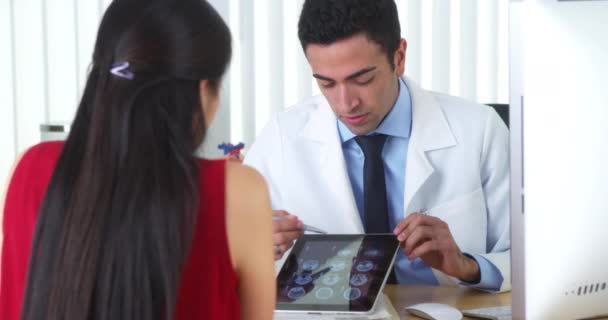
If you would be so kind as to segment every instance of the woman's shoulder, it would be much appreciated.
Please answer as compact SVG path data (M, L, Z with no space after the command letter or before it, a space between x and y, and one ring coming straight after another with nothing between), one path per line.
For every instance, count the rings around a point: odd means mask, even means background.
M55 162L59 156L62 150L64 145L64 141L45 141L32 146L25 151L22 156L20 162L29 162L50 161Z
M47 142L39 143L29 148L18 157L7 181L6 190L6 203L0 203L0 209L14 208L18 211L22 211L23 207L27 202L30 206L36 202L31 199L41 199L46 189L63 146L63 142L58 141Z
M253 193L259 193L260 190L265 190L266 186L265 181L261 174L255 168L233 161L226 161L226 180L229 187L233 187L236 192L248 194Z
M216 187L221 184L225 186L225 196L229 205L228 207L233 209L237 208L260 205L260 202L268 201L269 195L267 189L266 183L262 175L255 169L239 162L222 159L217 160L199 159L200 169L200 180L203 187L208 186ZM235 210L239 212L243 210Z
M233 185L238 189L257 188L265 184L265 182L261 174L254 168L236 161L232 161L224 159L210 160L212 159L204 159L200 158L199 161L200 167L203 174L202 175L207 177L211 174L223 174L228 185Z
M254 217L259 214L261 208L269 207L269 196L265 180L261 174L253 168L234 161L226 161L226 189L228 210L241 217Z
M63 141L49 141L39 143L30 147L18 157L15 168L15 174L25 171L31 172L32 171L37 171L33 174L39 173L42 171L53 171L58 158L61 153L64 143Z

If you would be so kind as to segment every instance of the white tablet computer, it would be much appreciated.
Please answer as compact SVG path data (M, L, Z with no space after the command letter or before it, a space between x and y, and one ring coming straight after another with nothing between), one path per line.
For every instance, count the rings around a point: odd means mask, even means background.
M381 292L390 272L400 243L393 234L333 235L319 235L305 234L297 241L282 267L277 277L277 312L305 312L313 314L338 313L366 313L372 310Z

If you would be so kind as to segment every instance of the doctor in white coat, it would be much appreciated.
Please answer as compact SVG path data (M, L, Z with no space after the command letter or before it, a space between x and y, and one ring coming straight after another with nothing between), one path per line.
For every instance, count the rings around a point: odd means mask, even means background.
M387 201L389 201L390 227L403 246L394 265L398 283L462 285L489 291L510 291L510 267L508 129L493 109L458 98L426 91L404 76L406 41L401 39L395 4L392 0L364 1L340 1L306 0L299 23L300 40L322 93L273 116L245 157L245 163L256 168L265 177L270 189L273 210L284 219L274 221L276 258L280 259L302 233L302 222L336 234L365 232L362 210L361 162L357 165L357 156L363 154L351 138L362 135L385 134L387 125L404 132L402 136L388 136L382 153L385 164Z

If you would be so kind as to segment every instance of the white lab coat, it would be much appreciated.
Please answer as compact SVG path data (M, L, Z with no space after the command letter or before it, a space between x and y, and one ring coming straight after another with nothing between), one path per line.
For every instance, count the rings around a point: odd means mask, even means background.
M447 222L455 241L463 252L482 255L499 269L504 280L500 291L510 290L510 233L509 198L509 140L508 129L493 109L458 98L426 91L408 79L404 79L412 97L412 126L407 159L403 217L415 211L424 211ZM306 223L337 234L363 233L363 228L354 197L343 154L335 116L324 96L314 96L284 111L274 115L245 156L245 163L257 169L265 178L269 187L273 209L283 209L299 217ZM433 270L440 284L456 284L457 280Z

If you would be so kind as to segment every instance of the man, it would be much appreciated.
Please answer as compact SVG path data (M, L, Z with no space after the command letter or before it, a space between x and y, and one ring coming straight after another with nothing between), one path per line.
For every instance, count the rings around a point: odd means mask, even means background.
M450 96L425 91L412 81L403 77L407 43L401 37L396 5L392 0L308 0L304 3L299 23L299 38L322 94L306 100L273 117L251 148L244 162L256 168L265 176L271 190L271 200L275 210L274 231L276 258L280 259L302 233L302 222L335 233L392 232L403 246L395 263L396 280L403 284L459 284L490 291L510 290L510 262L508 154L508 130L493 109Z

